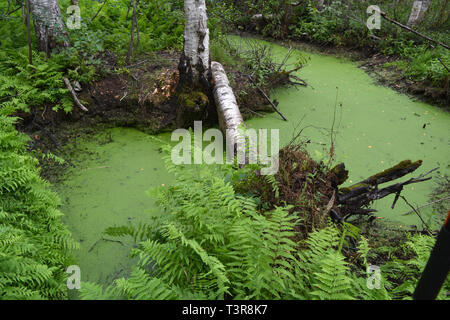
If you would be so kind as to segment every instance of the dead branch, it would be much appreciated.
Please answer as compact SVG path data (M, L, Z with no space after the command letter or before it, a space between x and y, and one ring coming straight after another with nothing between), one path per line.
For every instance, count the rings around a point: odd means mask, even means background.
M253 79L251 75L247 75L247 76L252 83L258 90L261 94L271 105L276 112L282 117L284 121L287 121L286 117L281 113L277 107L271 100L268 96L256 83Z
M428 225L425 222L416 208L409 203L405 197L399 194L399 198L400 197L404 200L406 204L412 208L412 209L417 215L421 221L425 228L426 232L430 234L431 235L430 229Z
M79 100L69 80L65 77L63 77L64 82L67 88L70 92L71 93L75 103L80 107L83 111L88 112L88 110Z
M440 168L434 168L426 173L414 178L409 179L409 180L391 185L382 189L378 189L378 185L363 184L360 186L356 185L352 188L343 188L339 190L341 193L338 197L339 204L364 206L373 201L381 199L391 194L396 194L393 205L394 206L399 197L401 192L406 185L430 180L432 177L425 177ZM390 175L390 179L384 181L394 180L391 178L398 177L396 179L417 169L419 167L414 165L416 163L412 163L409 170L401 170L404 174L399 173ZM398 165L390 169L383 171L383 173L393 169L398 166ZM365 180L372 181L371 178L378 176L376 175Z
M104 0L103 4L101 6L94 16L93 16L89 22L89 24L93 22L93 21L98 15L101 11L108 0Z
M427 203L416 208L418 210L431 205L450 199L450 196L437 200ZM401 215L408 215L414 212L414 210L411 210L407 212Z
M287 53L284 58L282 62L279 66L276 72L279 73L286 62L291 55L292 51L292 47L290 46Z
M450 47L447 45L443 43L433 39L409 27L405 25L404 25L397 21L389 17L385 12L381 11L379 11L380 15L386 20L402 28L419 36L429 41L439 45L449 50L450 50Z

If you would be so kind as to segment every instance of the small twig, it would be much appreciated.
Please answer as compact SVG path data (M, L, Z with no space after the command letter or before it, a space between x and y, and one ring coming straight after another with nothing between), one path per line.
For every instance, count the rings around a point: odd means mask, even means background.
M22 6L20 6L18 7L12 11L7 13L6 15L8 16L16 12L22 8Z
M90 248L88 251L89 252L91 252L99 242L103 240L104 241L115 242L120 243L123 247L124 245L121 241L117 240L108 239L101 237L103 238L98 239Z
M289 57L290 57L292 51L292 47L290 45L289 49L282 62L279 66L276 72L278 73L284 65Z
M437 57L438 60L447 71L448 72L450 73L450 71L449 66L448 68L446 64L445 66L445 64L441 59L440 57Z
M276 112L282 117L284 121L287 121L286 117L284 116L270 99L264 91L254 82L253 78L249 75L248 77L249 79L256 87L262 95L271 105Z
M128 92L125 92L124 96L118 101L121 101L127 96Z
M104 0L103 4L101 6L94 16L92 17L89 23L89 24L93 22L93 21L98 15L103 8L106 3L108 0Z
M409 207L410 206L420 219L425 227L426 228L426 232L430 234L431 236L431 232L428 230L430 229L429 227L425 222L418 211L411 205L403 195L399 195L406 203Z
M75 102L83 111L88 112L88 110L79 100L69 80L65 77L63 77L64 83L65 81L66 86L71 93L73 98Z
M443 198L438 200L427 203L418 207L417 208L417 209L421 209L423 208L431 205L434 204L447 200L449 200L450 198L450 196ZM405 213L401 215L404 215L402 216L408 215L414 212L414 210L411 210Z
M265 116L261 114L252 110L248 109L248 111L258 116L263 117Z

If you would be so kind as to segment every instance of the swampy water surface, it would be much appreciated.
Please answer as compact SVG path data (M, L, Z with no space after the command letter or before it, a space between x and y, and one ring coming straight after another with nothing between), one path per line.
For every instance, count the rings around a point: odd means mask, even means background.
M285 145L300 128L310 126L303 131L303 137L310 139L309 150L316 159L326 158L330 143L330 138L326 131L332 127L336 101L337 105L334 128L338 131L335 138L336 162L344 162L351 175L345 184L351 184L389 167L404 159L423 160L423 165L413 175L423 173L435 167L440 167L439 174L449 173L450 145L450 115L433 106L414 100L391 89L379 85L353 62L346 59L321 54L303 53L311 58L308 63L297 75L308 82L308 88L280 88L271 96L279 101L279 108L289 121L283 121L277 113L266 114L264 118L253 118L245 123L251 128L280 129L280 146ZM153 137L134 129L124 128L115 128L99 133L100 137L82 140L82 152L74 157L79 159L77 166L66 173L64 182L55 187L63 200L62 210L65 214L64 220L73 233L75 239L81 242L81 249L74 253L81 268L82 281L94 281L105 284L118 277L126 274L130 264L127 256L133 244L132 239L114 239L101 234L108 227L148 221L149 215L159 209L145 191L154 186L170 183L171 177L165 170L160 151L160 141L170 141L170 134L163 134ZM421 224L416 216L401 216L411 209L400 200L393 211L391 207L393 195L373 204L379 216L399 221L404 224ZM429 181L408 186L403 193L411 203L417 205L425 203L435 183ZM273 53L281 61L287 52L286 48L272 44ZM235 43L241 38L232 38Z

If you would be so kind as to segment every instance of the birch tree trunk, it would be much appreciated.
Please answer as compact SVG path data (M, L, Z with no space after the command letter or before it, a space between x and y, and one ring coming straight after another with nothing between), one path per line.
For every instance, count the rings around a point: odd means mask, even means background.
M213 105L210 84L211 76L209 46L209 31L207 27L207 20L205 0L184 0L185 19L184 42L184 47L178 67L180 76L177 89L177 110L176 121L178 127L186 127L192 125L194 120L202 120L208 117L208 109Z
M323 9L324 5L324 0L317 0L316 3L316 8L319 10Z
M184 50L180 59L179 68L180 77L177 90L177 127L185 127L190 125L196 120L205 120L205 114L208 119L218 116L220 127L225 134L228 129L232 139L238 139L238 127L243 121L239 108L225 72L221 64L217 62L210 62L209 47L209 31L207 27L207 20L205 0L185 0L184 5L186 17L184 36Z
M207 27L207 20L205 0L184 0L185 19L184 42L184 49L180 60L179 67L181 80L195 86L201 82L205 82L209 83L210 77L210 64L209 41L209 30Z
M45 52L49 56L52 49L59 47L68 47L69 43L61 13L57 0L30 0L30 3L37 40L38 50Z
M427 12L431 4L432 0L426 0L422 1L414 1L409 18L407 24L408 27L413 27L417 26L424 20L426 12Z

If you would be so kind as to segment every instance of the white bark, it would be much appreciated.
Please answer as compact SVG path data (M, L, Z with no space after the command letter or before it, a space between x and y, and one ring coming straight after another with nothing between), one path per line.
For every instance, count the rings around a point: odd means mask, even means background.
M38 50L46 52L49 56L51 49L58 47L67 47L69 44L65 31L64 24L59 6L57 0L30 0L31 11L32 13L38 45Z
M425 15L429 8L432 0L426 0L422 1L414 1L409 18L407 24L408 27L413 27L419 25L423 20L425 16Z
M234 141L238 141L238 127L241 125L245 125L234 94L231 88L225 71L220 63L213 61L211 65L213 84L213 93L216 105L219 121L220 128L224 134L227 134L227 129L230 138Z
M209 45L209 30L207 27L207 20L205 0L184 0L185 19L184 42L184 54L180 62L180 71L186 74L192 75L191 81L195 83L200 81L202 79L208 79L208 74L210 70Z
M316 3L316 8L320 10L323 9L324 5L324 0L317 0Z

